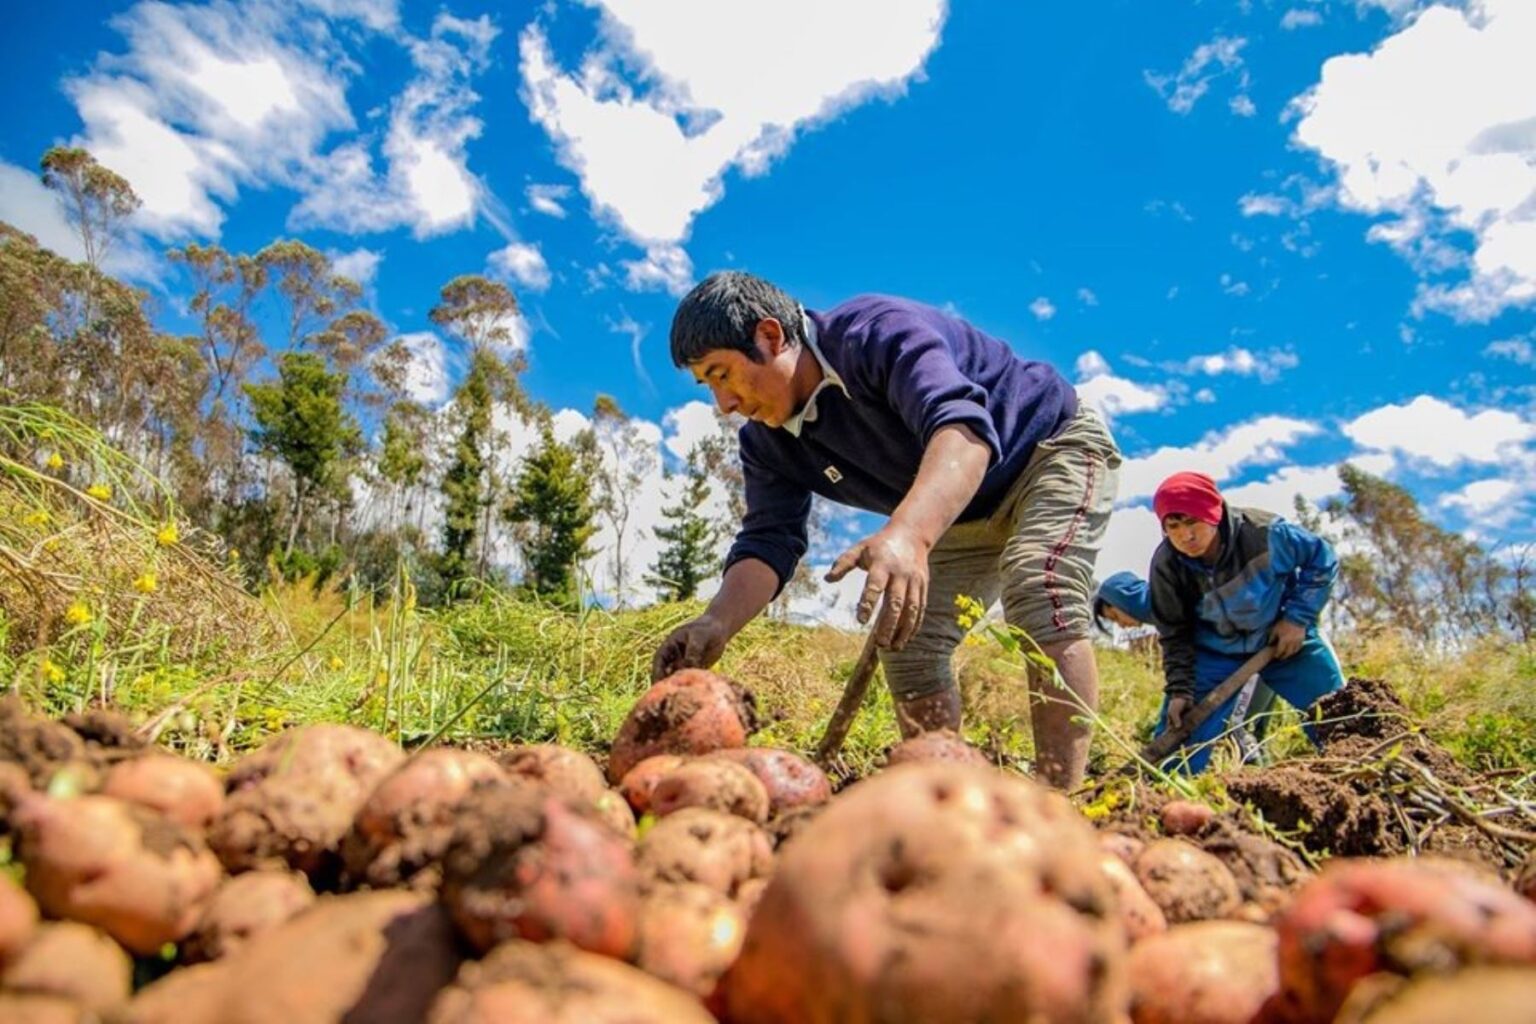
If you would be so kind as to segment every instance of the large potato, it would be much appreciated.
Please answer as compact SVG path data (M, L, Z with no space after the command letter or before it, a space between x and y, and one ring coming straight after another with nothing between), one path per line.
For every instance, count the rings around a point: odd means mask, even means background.
M1501 885L1487 883L1462 871L1405 859L1388 861L1334 861L1302 888L1290 906L1276 918L1281 979L1293 1021L1331 1020L1355 984L1367 975L1384 971L1410 976L1422 973L1440 973L1471 965L1536 965L1536 907Z
M578 802L595 803L608 791L602 770L584 753L554 744L527 744L513 747L497 753L495 760L510 776L547 786L558 793Z
M637 942L640 892L632 845L592 810L542 788L511 784L478 791L462 805L453 837L444 860L443 899L459 929L474 947L484 952L509 937L539 941L560 938L588 951L628 959Z
M769 799L766 789L753 772L742 764L720 760L699 759L685 763L659 781L651 794L652 813L661 818L686 807L701 807L737 815L759 824L768 820Z
M609 757L608 778L616 784L643 759L659 754L701 755L725 748L742 746L757 724L752 695L730 680L705 670L685 669L655 683L636 703L616 734Z
M685 756L674 754L659 754L645 758L628 770L617 785L618 791L622 793L636 816L642 816L651 811L651 796L657 784L665 777L688 760Z
M692 883L659 886L648 893L642 904L640 944L636 962L644 971L705 999L715 990L718 980L740 952L747 920L741 906L711 888Z
M1144 890L1133 871L1123 860L1114 854L1101 849L1097 855L1100 867L1114 890L1119 915L1129 941L1134 943L1145 937L1167 931L1168 924L1161 909Z
M128 1001L133 965L121 946L100 930L74 921L43 924L33 940L0 976L0 984L6 991L35 996L49 996L66 1000L93 1013L105 1013Z
M263 867L288 867L305 872L318 887L328 887L340 869L339 844L368 795L405 757L398 747L373 732L346 725L316 724L283 732L237 763L226 778L227 797L225 807L208 832L208 842L231 873Z
M889 769L839 795L781 854L775 872L752 917L741 955L721 983L727 1017L737 1023L866 1021L888 1024L988 1021L1112 1023L1125 1012L1124 938L1110 885L1099 869L1094 833L1065 799L1023 778L964 764L918 764Z
M140 954L156 953L165 943L178 941L192 930L222 876L217 861L195 834L145 808L108 797L92 795L62 801L40 796L27 801L13 816L18 827L27 888L45 914L98 926L131 951Z
M1206 921L1179 925L1135 944L1129 956L1132 1024L1251 1024L1280 989L1276 959L1277 937L1271 928L1237 921Z
M108 770L102 789L103 794L145 806L189 828L204 829L217 817L224 804L224 786L209 766L167 753L151 752L116 764Z
M1374 1008L1363 1019L1362 1024L1447 1024L1452 1021L1473 1024L1529 1024L1536 1016L1536 970L1504 967L1474 967L1446 977L1428 977L1409 984Z
M273 870L256 870L227 879L215 893L193 932L181 946L181 958L184 963L195 963L222 958L242 947L254 937L290 919L313 904L316 898L305 877L301 873Z
M934 730L920 733L896 744L887 755L886 766L894 766L911 763L927 763L931 762L973 764L979 766L991 766L990 762L982 751L973 746L958 733L951 730Z
M479 787L501 783L507 776L488 756L463 750L436 748L414 755L387 775L363 802L341 844L345 886L383 888L405 886L434 891L440 881L441 859L453 834L459 805Z
M1241 907L1241 897L1236 881L1231 872L1220 860L1185 841L1176 839L1163 839L1149 843L1136 859L1134 870L1145 891L1161 908L1169 924L1230 917Z
M764 829L741 817L703 808L686 808L658 821L640 841L637 853L639 875L644 886L693 882L704 885L728 897L735 897L746 882L770 874L774 861L772 844Z
M443 992L432 1008L427 1024L714 1024L696 998L627 964L573 948L563 943L537 944L513 939L499 945L482 960L465 963L455 984Z
M831 782L820 767L797 753L780 749L760 747L726 748L709 754L707 758L733 761L747 767L765 787L769 800L769 818L775 817L800 807L824 804L832 795Z
M120 1024L403 1024L423 1020L433 999L453 978L461 960L451 925L441 907L422 894L396 890L327 897L296 917L252 939L246 946L222 960L177 970L139 992L119 1017Z

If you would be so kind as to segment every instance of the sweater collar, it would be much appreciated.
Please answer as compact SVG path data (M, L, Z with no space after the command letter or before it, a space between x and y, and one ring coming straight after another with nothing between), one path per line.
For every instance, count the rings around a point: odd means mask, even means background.
M849 393L844 381L827 360L821 350L817 325L802 307L800 312L804 342L816 360L821 370L822 380L801 408L782 424L782 428L795 437L799 437L806 423L815 422L818 416L817 403L820 393L826 388L835 386L847 397Z

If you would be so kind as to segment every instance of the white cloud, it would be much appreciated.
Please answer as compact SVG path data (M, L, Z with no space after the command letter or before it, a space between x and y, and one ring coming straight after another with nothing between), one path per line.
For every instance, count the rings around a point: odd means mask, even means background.
M1277 513L1293 519L1295 497L1300 496L1310 505L1315 507L1324 499L1342 492L1342 485L1336 464L1322 466L1285 466L1263 479L1223 489L1223 496L1233 505L1260 509Z
M1193 356L1170 369L1187 374L1254 376L1266 384L1277 379L1282 371L1299 366L1299 359L1294 353L1287 350L1273 350L1263 353L1257 353L1242 347L1234 346L1220 353Z
M1260 216L1278 216L1289 212L1289 201L1284 197L1271 194L1263 194L1247 193L1239 201L1240 209L1243 216L1247 217Z
M577 175L594 210L643 247L678 244L687 237L693 218L722 197L724 173L734 167L748 174L760 173L791 146L797 133L876 96L900 95L937 45L946 10L946 0L851 0L835 4L798 0L762 5L721 4L705 0L659 4L635 0L588 0L599 12L598 40L581 58L578 71L567 71L556 61L545 24L536 20L522 32L519 47L524 99L533 117L555 141L560 161Z
M1119 415L1155 411L1167 404L1168 396L1165 390L1156 386L1144 385L1115 375L1107 361L1096 350L1088 350L1077 359L1076 368L1080 379L1075 386L1079 400L1110 420Z
M1169 110L1181 114L1188 114L1207 92L1215 78L1234 73L1240 75L1240 89L1246 88L1247 77L1241 52L1247 43L1246 39L1218 35L1195 49L1176 74L1159 74L1149 70L1144 72L1144 80L1166 100Z
M528 290L539 292L545 291L551 283L551 272L538 246L530 243L513 242L492 253L488 260L493 273L517 282Z
M643 259L632 261L621 261L626 277L626 287L633 291L664 290L675 296L682 297L692 286L693 268L691 260L686 251L679 245L658 244L649 247Z
M1122 468L1118 501L1128 503L1151 496L1160 482L1174 472L1192 470L1206 473L1219 482L1229 479L1244 466L1270 464L1284 461L1285 449L1303 438L1318 434L1322 429L1315 424L1289 417L1270 415L1239 424L1224 431L1209 433L1193 445L1182 447L1161 447L1147 455L1127 459Z
M638 322L625 311L622 315L618 319L610 318L606 322L611 331L629 338L632 365L638 378L645 382L648 387L654 385L644 365L641 353L641 346L649 330L647 326Z
M1220 285L1224 294L1236 297L1242 297L1248 295L1251 289L1248 283L1237 279L1229 273L1223 273L1220 278Z
M1043 296L1035 298L1028 308L1038 321L1047 321L1054 317L1057 311L1056 306L1047 298Z
M38 175L28 170L0 160L0 220L34 237L41 246L67 259L81 262L85 255L81 240L66 218L56 195L43 185ZM107 273L137 281L148 281L158 276L155 257L132 232L125 231L124 236L115 240L107 251L103 266Z
M1100 581L1117 572L1130 571L1143 578L1147 577L1152 554L1162 540L1161 528L1151 509L1144 505L1117 508L1112 514L1095 565L1095 575Z
M571 186L562 184L536 184L527 186L526 195L530 207L537 212L562 220L566 215L563 203L571 193Z
M1216 396L1213 390L1209 388L1201 388L1194 393L1192 397L1195 402L1202 404L1210 404L1216 402Z
M409 398L429 408L437 406L447 398L450 389L447 353L442 341L434 332L424 331L401 335L398 340L405 345L412 357L406 373L405 390Z
M1421 394L1406 405L1389 404L1370 411L1345 424L1342 431L1365 450L1400 454L1443 469L1464 463L1495 464L1506 458L1521 445L1536 438L1536 427L1512 412L1492 409L1470 414L1438 398Z
M1473 481L1457 491L1442 496L1438 503L1442 508L1459 509L1469 517L1475 517L1483 521L1484 525L1495 526L1505 525L1519 507L1518 500L1522 489L1520 483L1500 477Z
M1429 8L1369 54L1340 55L1325 62L1318 85L1294 102L1301 115L1294 138L1323 157L1338 177L1337 202L1348 210L1397 218L1371 235L1406 254L1426 277L1445 268L1447 256L1463 265L1461 281L1423 281L1415 308L1440 310L1463 320L1487 321L1504 309L1536 302L1536 65L1529 57L1536 34L1536 5L1526 0L1482 0L1473 14L1438 5ZM1457 231L1471 235L1472 252L1463 254L1451 247Z
M379 266L383 259L383 254L378 251L365 248L359 248L348 252L328 251L333 271L352 280L365 287L372 284Z
M1090 289L1086 287L1082 287L1077 290L1077 297L1080 303L1086 306L1095 307L1099 305L1099 300L1095 293Z
M1229 110L1235 115L1246 118L1256 116L1257 110L1256 106L1250 97L1245 94L1239 94L1232 97L1229 101Z
M1519 365L1536 366L1536 348L1529 339L1521 338L1511 338L1490 343L1483 351L1485 355L1509 359Z
M694 447L702 441L719 435L721 431L719 419L714 406L708 402L693 400L667 411L663 419L665 434L664 445L667 451L681 460L685 460Z
M1322 15L1315 10L1303 9L1290 9L1285 12L1280 23L1283 30L1290 31L1300 28L1316 26L1322 22Z

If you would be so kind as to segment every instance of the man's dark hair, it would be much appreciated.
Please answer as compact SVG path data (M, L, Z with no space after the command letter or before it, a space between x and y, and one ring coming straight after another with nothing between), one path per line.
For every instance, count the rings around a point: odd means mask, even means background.
M756 325L763 319L776 319L782 327L788 344L794 345L803 339L800 306L792 297L770 282L741 271L722 271L710 275L692 289L680 302L674 315L670 333L671 358L677 367L684 368L716 350L727 349L741 352L756 362L763 361L754 341Z

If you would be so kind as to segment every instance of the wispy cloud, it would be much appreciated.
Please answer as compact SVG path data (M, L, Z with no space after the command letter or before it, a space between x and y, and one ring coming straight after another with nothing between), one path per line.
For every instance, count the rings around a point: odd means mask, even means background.
M1028 307L1032 315L1039 321L1046 321L1051 319L1057 314L1057 308L1047 297L1041 296L1032 301Z
M1226 75L1236 75L1238 79L1238 92L1232 103L1240 99L1247 101L1248 76L1241 53L1247 43L1245 38L1217 35L1212 40L1197 47L1176 73L1163 74L1148 70L1143 73L1144 79L1165 101L1171 111L1183 115L1190 113L1198 102L1209 90L1213 81ZM1234 105L1234 112L1243 113ZM1242 116L1251 116L1251 111Z
M527 186L526 195L529 206L536 212L562 220L567 215L563 204L569 197L572 190L569 185L559 184L535 184Z

